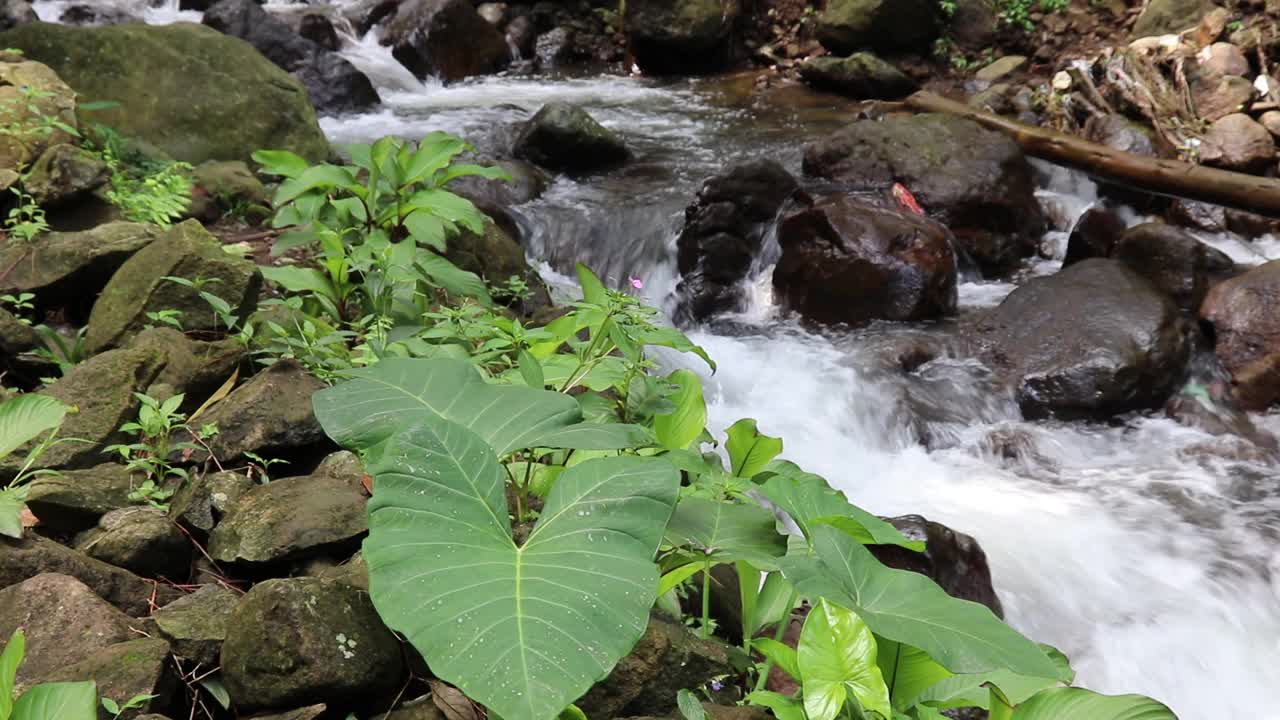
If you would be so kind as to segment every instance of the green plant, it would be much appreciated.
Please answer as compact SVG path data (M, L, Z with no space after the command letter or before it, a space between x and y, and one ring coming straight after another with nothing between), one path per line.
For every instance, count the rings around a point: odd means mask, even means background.
M0 656L0 720L97 720L97 691L94 681L46 683L35 685L27 689L21 696L15 697L16 676L25 654L25 635L20 628L13 633Z
M119 718L123 714L128 711L141 708L149 701L157 697L152 694L137 694L127 700L122 704L118 703L110 698L103 696L100 701L103 708L115 718Z
M25 505L27 492L26 482L32 478L49 471L32 469L43 454L56 443L61 442L55 438L67 413L73 409L57 400L44 395L24 394L0 403L0 461L4 461L20 448L34 441L18 465L15 474L0 491L0 535L16 538L22 537L23 528L21 517ZM7 693L0 692L6 698Z
M207 426L199 430L193 430L185 426L186 415L178 411L186 396L177 394L162 402L145 394L135 392L134 395L140 403L137 421L121 425L120 432L137 436L135 443L110 445L104 449L104 453L117 454L125 461L129 470L140 472L144 479L129 495L130 500L164 508L175 491L165 483L170 477L185 478L189 475L186 470L173 465L170 459L172 452L180 450L196 450L199 446L193 443L171 443L171 437L176 430L186 428L194 438L204 440L217 432L216 426Z
M5 231L8 236L24 244L31 242L50 229L44 210L37 204L32 196L19 187L13 187L9 189L17 197L17 203L9 212L4 224Z
M200 297L209 305L213 312L215 321L214 325L215 329L219 321L228 332L234 331L239 322L238 312L228 302L217 295L203 289L206 286L221 282L216 278L199 278L191 279L173 276L163 276L162 280L180 285L196 291Z
M519 275L513 275L499 285L491 286L489 291L491 297L504 303L508 304L526 301L532 297L533 293L527 281Z
M140 170L124 167L115 156L106 153L105 158L112 171L110 186L106 193L107 199L121 209L127 219L167 227L185 214L190 204L193 185L189 175L193 167L186 163L174 162L152 170Z
M39 101L57 96L54 92L43 90L31 85L18 85L18 97L6 99L0 103L8 106L5 110L5 116L13 119L0 125L0 134L14 137L24 143L36 137L48 137L58 130L73 137L80 137L79 131L56 116L45 113Z
M30 326L33 322L25 315L34 311L35 307L33 301L36 296L32 293L19 293L17 294L10 294L0 295L0 306L8 306L11 312L22 324Z
M34 350L36 356L58 366L60 374L64 376L73 368L87 357L85 346L85 338L87 331L87 326L79 329L69 338L47 325L41 324L34 327L45 347Z
M1069 6L1070 0L997 0L996 8L998 24L1003 27L1019 29L1025 32L1032 32L1035 28L1031 18L1032 12L1052 13L1061 12Z

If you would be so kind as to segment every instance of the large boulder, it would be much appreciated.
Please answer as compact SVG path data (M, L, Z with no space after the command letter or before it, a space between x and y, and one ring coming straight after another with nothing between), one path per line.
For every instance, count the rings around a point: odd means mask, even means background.
M715 69L726 64L732 51L728 41L739 13L739 0L633 0L625 4L624 26L630 38L636 61L644 71L654 73L682 73Z
M116 100L120 107L95 111L93 118L127 136L142 138L180 160L196 164L209 160L249 160L252 152L265 148L291 150L316 163L327 157L329 148L303 86L244 42L203 26L185 23L160 26L133 24L84 28L34 22L0 34L0 46L21 49L28 58L48 64L78 94L81 102Z
M846 57L824 56L811 58L800 66L801 77L815 88L836 92L857 99L898 99L916 90L916 83L896 67L871 53L859 52Z
M76 539L76 548L92 557L147 577L164 578L177 583L185 582L190 573L192 546L187 537L168 517L165 511L158 508L134 506L112 510L101 517L97 526L80 534Z
M1035 197L1031 168L1018 145L1006 136L986 129L968 120L937 114L924 114L906 117L891 117L878 122L866 120L856 122L804 149L803 171L810 176L839 182L855 188L886 191L895 183L904 184L930 216L948 226L957 239L958 247L975 260L986 276L996 276L1016 268L1022 259L1034 253L1045 228L1045 217Z
M367 532L366 496L358 475L343 477L320 475L280 479L250 489L242 495L211 533L207 552L217 561L248 563L272 563L327 551L353 552L361 537Z
M523 125L515 143L515 152L518 156L550 169L582 172L607 168L623 163L630 157L630 151L616 134L601 125L585 111L575 105L557 101L545 105Z
M1145 223L1129 229L1121 236L1113 254L1114 258L1126 264L1130 269L1146 278L1157 288L1168 294L1181 309L1192 311L1198 310L1213 279L1231 271L1234 265L1231 259L1222 252L1202 243L1189 233L1178 228L1161 223Z
M399 688L404 669L400 646L394 635L383 625L367 595L347 585L315 578L299 578L266 581L253 587L239 603L229 621L220 657L223 678L233 703L241 710L296 707L305 703L338 701L348 703L359 697L376 697Z
M1215 354L1231 374L1236 385L1236 395L1244 407L1256 410L1264 409L1280 398L1280 378L1275 370L1280 356L1280 315L1275 311L1280 301L1280 261L1271 261L1212 287L1200 309L1200 317L1212 326L1215 343Z
M64 471L36 478L28 485L27 506L43 527L62 532L78 532L93 527L104 514L130 505L129 495L142 480L119 463L105 463L89 469Z
M226 637L230 620L240 598L239 594L219 585L204 585L192 593L175 600L156 611L152 617L162 636L170 642L175 655L209 667L217 667L221 647Z
M227 330L213 309L195 288L171 281L165 277L177 277L205 283L203 290L219 297L235 310L241 321L255 307L262 278L254 262L225 252L221 243L196 221L188 220L170 229L160 241L151 244L128 259L107 284L92 310L85 342L88 352L97 352L122 344L149 324L147 313L173 309L181 313L180 320L185 330Z
M313 41L299 35L283 20L269 13L253 0L221 0L204 12L202 23L223 33L246 41L274 63L296 77L306 89L314 107L321 113L335 113L361 111L379 103L380 99L370 80L343 57Z
M847 54L869 48L885 52L898 51L927 50L940 30L940 12L938 4L930 0L830 0L818 20L817 35L823 46L834 53Z
M907 515L887 520L909 539L923 541L926 545L925 552L916 552L893 545L877 545L870 548L873 554L883 563L894 568L913 571L931 578L951 596L985 605L999 617L1003 617L1003 609L993 585L990 567L984 551L973 537L917 515Z
M53 120L73 129L77 127L75 112L76 95L74 90L52 69L42 63L11 54L0 54L0 124L7 129L0 137L0 169L22 172L49 147L74 142L74 137L63 128L46 129L46 121ZM0 47L13 47L0 41Z
M741 285L761 250L763 241L783 205L800 186L797 182L778 162L760 159L738 164L704 182L694 202L686 208L684 226L677 240L677 263L681 278L678 288L679 306L677 313L682 320L703 320L717 313L739 309L743 299Z
M405 0L396 7L394 16L384 23L381 44L392 46L393 56L419 78L436 77L446 82L453 82L470 76L492 73L502 68L509 60L509 50L503 35L482 17L469 0Z
M156 638L143 637L127 640L92 652L79 655L76 662L60 668L47 678L55 682L94 681L100 697L109 698L122 706L130 699L139 696L150 696L137 706L114 716L112 720L133 720L149 710L168 706L177 687L177 678L166 641Z
M43 235L38 243L30 246L9 245L0 250L0 266L10 269L0 280L0 290L6 293L33 292L43 302L59 305L77 298L92 301L111 277L127 259L161 235L160 229L155 226L126 222L104 224L83 232L53 232Z
M0 587L14 586L28 579L47 573L54 573L70 576L92 589L93 593L133 618L150 614L152 599L164 604L176 595L168 586L147 580L32 533L21 540L0 538Z
M778 241L782 252L773 274L773 286L779 291L783 305L816 322L857 324L876 319L902 321L934 319L955 312L957 300L957 270L952 238L945 227L927 218L877 206L842 194L815 201L811 206L788 214L778 225Z
M1104 418L1124 412L1159 407L1178 383L1189 359L1190 343L1187 330L1173 302L1118 260L1090 259L1075 264L1050 277L1034 278L1013 291L977 328L993 341L986 359L1008 378L1025 417Z
M1212 0L1151 0L1136 21L1132 33L1133 37L1137 38L1177 33L1195 27L1205 15L1216 7Z

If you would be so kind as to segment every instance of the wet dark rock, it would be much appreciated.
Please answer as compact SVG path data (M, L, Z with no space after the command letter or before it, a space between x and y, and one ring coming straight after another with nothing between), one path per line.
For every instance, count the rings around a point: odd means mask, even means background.
M1263 409L1280 398L1280 367L1280 315L1274 311L1280 304L1280 261L1271 261L1212 287L1200 309L1200 317L1212 327L1215 343L1215 353L1236 382L1236 396L1244 408L1255 410Z
M49 148L36 160L23 184L24 188L42 208L74 200L104 185L110 178L110 170L104 162L93 155L73 145L60 143Z
M241 599L230 620L220 655L223 679L236 708L242 710L295 707L304 703L340 701L346 703L361 697L372 698L399 688L404 670L400 646L394 635L383 626L367 595L346 585L312 577L260 582Z
M23 664L18 668L17 681L19 688L44 681L59 670L80 660L86 654L137 637L130 628L135 621L99 597L77 578L47 572L0 590L0 634L7 640L18 627L25 631L27 652Z
M729 36L740 11L739 0L633 0L626 4L623 24L630 38L636 61L648 73L669 74L708 71L723 67L730 58Z
M532 58L536 49L537 33L537 28L530 15L521 15L512 19L506 27L504 39L508 46L518 52L520 58Z
M96 527L86 531L76 538L75 547L89 556L146 577L165 578L175 582L184 582L190 573L192 546L185 534L172 523L164 510L150 507L126 507L110 511L101 517Z
M477 164L499 167L510 176L510 180L492 180L477 176L465 176L452 181L448 186L449 190L470 200L485 212L494 215L502 214L508 208L524 204L540 197L551 181L544 172L531 163L515 159L498 160L485 157L476 159Z
M1171 203L1167 217L1171 223L1192 229L1215 233L1227 231L1226 209L1222 206L1181 199L1176 199Z
M131 505L128 496L141 481L122 465L108 462L89 469L65 471L37 478L28 485L27 506L40 521L41 526L63 532L77 532L95 526L99 518L111 511Z
M28 247L10 245L0 250L0 266L10 269L0 280L0 291L7 293L33 292L41 302L59 305L89 296L94 299L118 268L131 256L163 234L158 227L129 222L114 222L80 232L53 232L43 235L37 245Z
M0 32L17 26L38 21L39 19L32 6L30 0L0 0Z
M515 142L515 154L548 169L567 171L586 172L608 168L624 163L632 155L623 142L615 133L601 125L579 107L563 102L553 102L545 105L523 126Z
M419 78L434 76L446 82L453 82L471 76L492 73L502 68L509 59L508 47L501 33L483 18L469 0L403 0L385 25L381 43L392 47L394 57Z
M1032 279L1015 290L982 323L979 332L987 333L993 342L987 353L989 362L1008 377L1025 417L1102 418L1125 412L1161 406L1180 379L1188 360L1190 345L1186 329L1173 302L1120 262L1106 259L1090 259L1075 264L1052 276Z
M252 45L271 61L297 78L306 89L313 105L320 112L334 113L360 111L378 104L380 100L370 80L344 58L319 44L298 34L284 21L269 13L253 0L220 0L205 12L202 22L225 34L242 39Z
M996 34L998 18L993 0L956 0L952 14L946 24L947 36L960 48L972 51L979 51L993 45L993 41Z
M856 99L897 99L913 92L917 84L893 65L870 53L861 52L845 57L824 56L811 58L800 66L801 77L815 88L834 91Z
M1137 38L1175 33L1195 27L1209 11L1216 7L1211 0L1152 0L1146 7L1135 23L1132 35Z
M168 642L160 639L144 637L125 641L77 657L84 658L62 668L48 676L48 681L63 682L90 680L95 682L100 697L108 697L123 705L131 698L141 695L153 697L137 706L118 715L119 720L131 720L152 709L168 706L177 687L177 678L169 654ZM100 717L110 717L100 712Z
M884 208L843 195L825 198L784 217L778 225L778 240L782 253L773 275L773 285L780 293L783 305L816 322L858 324L877 319L903 321L933 319L956 312L956 260L949 231L938 223L921 216Z
M572 60L575 54L574 33L572 29L562 26L537 36L534 47L534 54L540 66L546 68L551 68L566 64Z
M365 507L367 498L358 476L339 476L318 475L280 479L245 491L210 534L208 552L217 561L246 563L273 563L328 551L350 553L369 528Z
M681 280L678 290L680 301L679 316L685 320L703 320L715 314L736 309L742 300L740 287L783 205L799 187L797 181L779 164L771 160L754 160L731 167L726 172L705 181L696 199L685 211L685 223L677 242L677 262Z
M156 611L152 616L163 637L170 642L175 655L208 667L217 667L222 644L226 637L230 620L240 598L239 594L219 585L204 585L197 590L174 601Z
M870 550L883 563L894 568L913 571L931 578L951 596L985 605L999 617L1003 617L1003 609L994 588L989 564L983 550L973 537L918 515L909 515L887 519L909 539L925 541L927 551L920 553L889 545L870 546Z
M686 627L654 612L645 633L629 655L623 658L606 678L575 703L589 717L665 716L674 710L676 694L680 689L701 686L713 678L732 672L724 644L717 641L699 639Z
M1103 208L1091 208L1081 215L1071 230L1062 267L1066 268L1085 259L1110 257L1126 228L1123 220L1113 211Z
M1155 287L1168 294L1181 309L1193 311L1198 310L1213 279L1232 270L1234 264L1224 253L1202 243L1189 233L1175 227L1161 223L1145 223L1129 229L1122 235L1112 256L1152 283Z
M328 51L337 52L342 48L342 43L334 26L333 18L326 12L303 12L298 20L298 34L303 38L311 41Z
M94 559L50 540L29 533L23 540L0 538L0 587L8 587L45 573L55 573L73 577L90 588L95 594L130 616L138 617L148 614L151 609L150 602L154 596L157 602L164 604L176 594L166 586L143 579L125 570Z
M940 30L940 12L937 5L927 0L832 0L818 19L817 35L823 46L834 53L845 54L871 48L881 52L898 51L927 50Z
M522 246L496 222L487 223L484 232L481 236L467 231L449 241L446 258L462 269L475 273L488 282L495 300L525 315L529 315L551 305L550 293L539 273L529 265ZM513 278L523 282L528 288L528 297L517 297L497 291Z
M967 120L932 113L912 116L858 121L806 148L803 162L804 174L845 184L852 188L885 192L896 182L904 185L931 217L945 224L956 237L959 249L975 260L986 276L998 276L1017 267L1022 259L1034 253L1045 226L1045 218L1035 196L1031 169L1018 145L1003 135L985 129Z
M1198 428L1214 436L1225 436L1237 438L1272 456L1280 452L1280 445L1275 436L1258 428L1234 395L1231 375L1212 353L1200 353L1192 360L1187 380L1179 392L1171 396L1164 409L1166 415L1182 424Z
M170 517L189 529L202 534L209 533L246 491L256 486L255 482L241 473L231 472L217 472L204 474L193 474L183 482L170 501Z

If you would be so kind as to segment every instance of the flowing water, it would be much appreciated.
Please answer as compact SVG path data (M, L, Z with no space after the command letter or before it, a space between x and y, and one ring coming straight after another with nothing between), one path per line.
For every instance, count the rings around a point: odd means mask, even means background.
M775 311L764 273L752 291L752 306L726 331L706 327L690 332L720 363L714 376L688 358L668 359L704 373L711 424L720 430L742 417L757 417L763 431L785 438L785 456L828 478L855 502L881 515L919 513L977 537L986 551L1008 620L1029 635L1062 648L1073 660L1079 683L1106 693L1146 693L1170 705L1185 720L1280 717L1280 483L1275 468L1221 459L1200 449L1213 438L1164 419L1137 419L1119 426L1021 421L1011 398L988 387L980 367L958 360L934 361L909 377L885 370L876 351L888 339L929 330L886 326L831 336L809 333ZM637 159L621 170L581 182L559 178L542 198L517 209L528 253L551 281L566 284L574 261L583 260L619 285L629 276L642 278L649 300L665 307L675 284L674 241L685 208L703 179L742 159L770 156L797 172L802 146L848 121L850 109L795 89L752 96L749 79L659 81L606 75L494 77L447 87L414 79L372 37L350 38L344 54L378 84L385 106L370 114L323 119L322 126L336 143L370 141L385 134L415 137L435 128L460 133L486 151L507 151L516 125L548 100L577 102L627 140ZM1042 200L1067 222L1097 198L1093 185L1076 174L1042 166ZM1280 256L1280 242L1204 238L1245 264ZM960 290L962 310L998 303L1014 284L964 282ZM1059 266L1065 237L1060 231L1045 237L1046 254L1057 257L1029 264L1026 275L1051 273ZM1020 434L1023 450L1010 459L989 449L992 431ZM192 19L169 8L148 11L151 22ZM1280 416L1255 418L1263 427L1280 432ZM931 439L928 450L920 441L922 427Z

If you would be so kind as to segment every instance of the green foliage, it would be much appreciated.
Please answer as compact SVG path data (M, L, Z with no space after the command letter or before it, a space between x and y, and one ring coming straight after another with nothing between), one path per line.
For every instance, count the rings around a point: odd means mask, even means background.
M1019 29L1025 32L1032 32L1035 28L1031 15L1036 12L1045 13L1053 13L1060 12L1068 7L1070 0L997 0L997 18L999 26Z
M118 718L123 714L128 711L140 708L157 696L149 694L137 694L121 704L105 696L101 698L101 706L114 718Z
M37 204L32 196L19 187L11 187L9 191L17 197L16 205L10 209L4 223L4 229L7 236L20 243L25 244L30 243L50 229L44 210Z
M1134 695L1106 696L1085 689L1073 688L1052 688L1038 693L1024 703L1018 705L1008 717L1012 720L1177 720L1176 716L1164 705L1144 696ZM991 718L997 718L997 712L993 711Z
M29 688L19 697L14 697L15 678L25 654L25 637L22 629L17 629L0 654L0 720L97 720L97 695L95 683L91 681L77 682L43 683Z
M192 166L186 163L158 161L128 147L124 139L118 133L102 125L96 125L93 134L98 143L85 143L85 147L109 166L112 176L105 196L114 205L120 208L126 219L167 227L185 215L190 205L193 187L191 176Z
M24 394L0 403L0 460L5 460L16 451L34 441L34 445L28 448L16 474L0 491L0 535L16 538L22 537L21 513L25 506L27 489L25 483L31 478L44 472L31 469L44 452L58 442L55 437L66 415L72 409L55 399L44 395Z
M43 324L33 327L46 347L33 350L36 356L46 361L57 365L62 376L66 375L75 366L87 358L87 352L85 346L86 326L79 329L68 338L49 326Z
M36 296L32 293L20 293L16 294L10 294L0 295L0 306L7 306L12 314L22 323L29 326L32 324L31 319L25 315L34 311L35 307L33 301Z
M172 434L179 429L186 429L199 441L206 440L217 432L216 426L206 426L197 431L185 426L186 415L178 411L186 397L182 394L175 395L162 402L145 394L134 392L140 404L137 421L122 424L120 432L136 436L138 441L127 444L117 444L106 447L102 452L117 455L125 461L129 470L142 474L143 480L128 496L133 502L142 502L157 508L167 508L167 502L175 491L168 483L169 478L185 479L188 474L186 470L174 465L171 458L172 452L198 449L199 445L192 443L171 443Z
M81 136L77 129L64 122L58 116L46 114L38 101L54 97L56 93L28 85L17 86L18 96L0 101L4 106L2 115L16 119L0 124L0 135L12 136L24 144L60 131L73 137Z
M876 660L876 640L860 616L823 598L810 612L803 627L797 648L795 668L804 687L804 708L809 720L835 720L850 699L862 710L876 713L885 718L891 717L888 689Z

